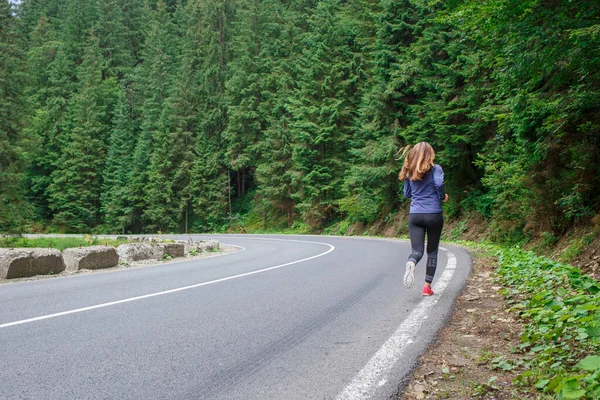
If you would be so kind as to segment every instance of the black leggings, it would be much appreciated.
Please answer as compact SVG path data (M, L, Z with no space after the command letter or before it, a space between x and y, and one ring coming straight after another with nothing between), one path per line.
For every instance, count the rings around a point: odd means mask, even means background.
M437 265L437 256L443 225L443 214L424 214L410 214L408 222L412 252L408 260L412 261L416 264L420 261L424 253L425 234L427 234L427 253L426 276L426 282L431 283L434 277Z

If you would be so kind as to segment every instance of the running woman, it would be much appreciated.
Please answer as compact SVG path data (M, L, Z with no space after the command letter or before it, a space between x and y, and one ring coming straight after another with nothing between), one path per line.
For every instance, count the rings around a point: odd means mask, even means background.
M414 283L414 275L415 267L424 255L425 248L424 243L427 235L427 255L425 284L422 292L423 296L430 296L434 294L431 288L437 265L437 257L440 239L443 226L443 216L442 201L447 202L448 198L444 188L444 173L440 165L434 164L435 152L429 143L421 142L413 147L407 145L403 150L402 156L406 155L399 177L404 183L404 196L411 199L410 211L408 223L412 252L408 258L404 280L404 285L410 289Z

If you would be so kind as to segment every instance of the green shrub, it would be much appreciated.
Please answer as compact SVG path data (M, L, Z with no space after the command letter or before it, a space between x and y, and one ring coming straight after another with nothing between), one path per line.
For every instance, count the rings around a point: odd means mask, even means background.
M467 230L468 226L468 221L464 220L460 220L455 226L450 233L450 239L453 240L459 240L464 232Z
M377 220L380 211L379 206L381 199L376 196L374 197L368 197L361 195L353 195L339 200L339 205L340 211L344 213L348 216L348 220L352 223L361 222L368 224L373 223Z
M595 234L589 234L580 238L576 238L571 241L569 246L564 252L561 257L561 260L565 262L569 262L584 252L586 247L592 243L596 236Z
M542 236L542 241L540 245L543 248L548 248L553 246L558 242L558 238L553 234L549 232L544 232L540 235Z

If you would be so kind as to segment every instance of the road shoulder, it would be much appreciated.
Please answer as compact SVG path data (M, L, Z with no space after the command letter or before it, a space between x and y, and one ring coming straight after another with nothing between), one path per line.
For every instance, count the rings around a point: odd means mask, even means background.
M445 328L440 331L436 340L420 358L416 370L398 398L406 400L435 399L492 398L496 399L527 398L526 393L517 393L512 383L517 374L506 361L519 362L510 351L511 347L518 345L522 326L508 311L506 301L499 291L502 287L493 280L496 260L489 255L469 248L473 261L473 268L462 294L458 297L454 313Z

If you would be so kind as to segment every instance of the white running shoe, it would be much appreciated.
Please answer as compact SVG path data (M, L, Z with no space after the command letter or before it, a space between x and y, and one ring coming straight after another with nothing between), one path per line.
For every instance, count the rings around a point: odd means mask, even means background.
M412 261L408 261L406 265L406 270L403 281L405 286L408 288L412 287L414 283L414 277L415 263Z

